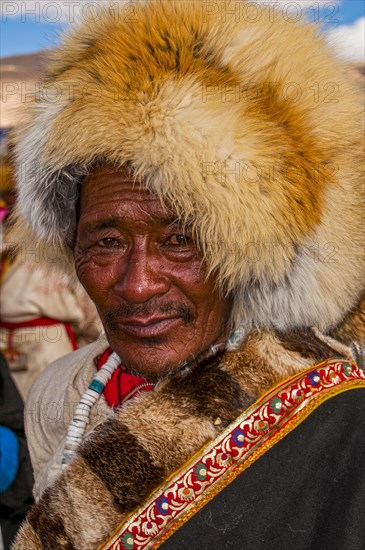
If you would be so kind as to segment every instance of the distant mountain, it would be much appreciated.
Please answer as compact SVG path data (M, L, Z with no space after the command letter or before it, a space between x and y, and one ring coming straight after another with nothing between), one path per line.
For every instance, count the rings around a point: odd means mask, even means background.
M37 71L41 70L42 61L44 60L45 56L45 52L40 51L36 53L30 54L19 55L1 58L1 67L5 67L11 65L27 69L31 71Z
M42 72L46 57L45 52L41 52L25 55L20 55L3 58L0 59L0 77L2 82L11 81L15 81L16 78L30 80L34 80L38 79Z
M27 98L39 79L42 73L42 68L45 57L44 51L33 54L12 56L0 59L0 128L6 128L15 126L21 120L21 107L27 100Z

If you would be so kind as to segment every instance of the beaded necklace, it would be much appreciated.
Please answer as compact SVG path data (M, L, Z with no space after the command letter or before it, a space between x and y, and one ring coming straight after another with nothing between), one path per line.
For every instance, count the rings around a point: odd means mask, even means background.
M75 413L68 429L62 460L62 466L64 467L75 457L77 448L81 442L85 432L89 420L91 409L103 392L105 387L115 371L119 367L121 360L117 353L113 352L105 363L95 375L76 408ZM232 332L225 346L225 348L230 350L239 348L245 336L246 330L240 325L236 330ZM219 349L213 345L210 351L214 353Z
M62 460L63 468L73 459L76 454L76 450L82 440L86 427L89 422L89 418L91 409L102 393L106 385L121 362L120 358L114 351L105 363L95 375L76 408L75 413L68 429Z

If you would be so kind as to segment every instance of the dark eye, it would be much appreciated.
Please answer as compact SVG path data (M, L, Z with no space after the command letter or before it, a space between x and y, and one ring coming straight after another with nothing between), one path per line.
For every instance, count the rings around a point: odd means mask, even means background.
M192 239L188 236L183 234L174 234L169 237L169 238L167 242L168 245L175 246L184 246L188 245L192 243Z
M97 243L100 247L105 248L117 247L121 246L121 244L117 239L109 237L110 238L105 238L98 241Z

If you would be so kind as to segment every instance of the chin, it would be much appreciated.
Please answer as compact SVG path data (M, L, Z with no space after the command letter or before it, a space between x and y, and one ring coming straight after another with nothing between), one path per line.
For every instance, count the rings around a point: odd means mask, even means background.
M180 354L170 354L166 353L166 345L161 346L161 342L152 341L145 341L143 345L133 346L134 350L129 350L128 346L122 345L117 346L111 343L112 348L120 357L123 365L129 369L134 374L145 378L155 383L159 379L165 376L169 373L179 369L182 364L186 362L186 353Z
M180 369L186 362L190 362L201 353L200 347L188 346L179 339L168 336L164 336L136 339L123 337L114 334L108 339L113 350L119 355L124 366L128 368L133 374L146 378L152 382L156 382L170 373Z
M141 360L137 363L133 362L123 361L123 364L129 369L132 374L145 378L151 382L156 383L163 378L174 371L178 371L185 362L186 361L179 362L175 362L160 364L152 364L141 363Z

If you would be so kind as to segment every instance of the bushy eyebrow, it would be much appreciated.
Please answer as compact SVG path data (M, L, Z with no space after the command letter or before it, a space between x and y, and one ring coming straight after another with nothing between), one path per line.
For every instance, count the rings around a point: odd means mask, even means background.
M118 223L118 219L113 217L103 220L97 220L97 219L84 222L81 219L82 227L83 225L83 230L89 232L93 231L97 231L110 228L114 228L117 227ZM120 224L120 219L119 222Z
M116 218L109 218L96 224L96 228L99 229L103 229L114 228L116 227L118 223L118 219ZM120 224L120 219L119 222Z

